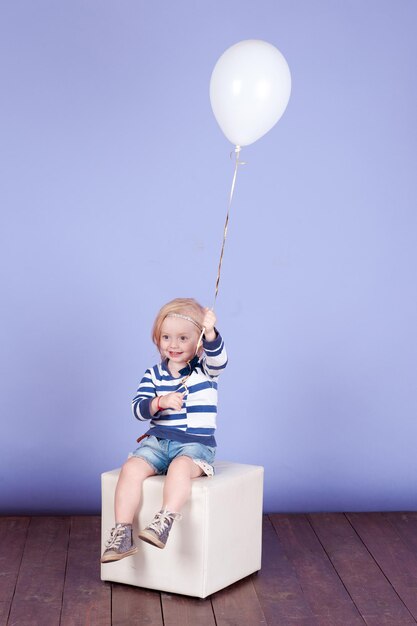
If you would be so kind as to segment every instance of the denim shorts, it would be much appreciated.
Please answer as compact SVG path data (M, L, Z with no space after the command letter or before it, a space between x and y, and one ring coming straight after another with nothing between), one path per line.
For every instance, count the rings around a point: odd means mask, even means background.
M186 456L192 459L203 471L207 476L211 476L215 473L212 464L215 456L216 448L198 442L186 443L179 442L166 439L160 439L151 435L142 440L138 448L129 454L129 458L134 457L144 459L154 469L156 474L166 474L171 461L176 458L182 456Z

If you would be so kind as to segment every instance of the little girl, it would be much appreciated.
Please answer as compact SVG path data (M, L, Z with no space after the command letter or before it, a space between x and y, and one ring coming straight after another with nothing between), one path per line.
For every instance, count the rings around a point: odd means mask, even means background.
M140 502L142 483L146 478L156 474L166 474L162 507L148 526L138 533L141 539L159 548L164 548L174 520L181 519L180 511L191 494L191 479L204 475L212 476L216 445L215 436L217 405L217 378L228 362L223 339L215 327L216 317L213 311L203 307L192 298L174 300L162 307L154 323L152 337L160 352L162 362L146 371L132 403L133 414L141 421L150 420L150 428L140 440L140 445L129 457L121 469L115 495L115 524L101 559L103 563L119 560L137 552L132 536L132 523Z

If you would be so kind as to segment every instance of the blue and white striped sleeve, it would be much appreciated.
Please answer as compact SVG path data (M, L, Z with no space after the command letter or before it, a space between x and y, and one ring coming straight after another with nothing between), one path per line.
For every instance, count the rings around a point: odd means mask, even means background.
M153 417L150 412L150 405L156 394L156 390L154 382L152 378L152 374L150 369L147 369L143 377L136 394L132 401L132 410L135 417L139 420L143 421L151 419Z
M203 340L203 345L205 353L205 357L203 359L203 369L210 378L217 377L226 366L228 361L224 342L217 330L217 337L212 341Z

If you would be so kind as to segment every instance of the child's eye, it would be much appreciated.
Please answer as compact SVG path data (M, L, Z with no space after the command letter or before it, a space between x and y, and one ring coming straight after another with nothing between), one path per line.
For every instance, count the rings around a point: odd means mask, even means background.
M162 335L162 339L167 340L168 339L168 335Z
M180 337L181 341L187 341L188 337L184 336L182 336Z

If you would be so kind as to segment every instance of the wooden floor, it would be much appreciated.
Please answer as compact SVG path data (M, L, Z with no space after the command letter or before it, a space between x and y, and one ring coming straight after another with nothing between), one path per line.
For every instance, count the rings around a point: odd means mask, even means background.
M99 581L100 518L96 516L56 517L0 517L0 626L108 626L112 625L189 626L255 626L259 625L324 626L404 626L417 623L417 512L409 513L351 513L295 515L271 514L264 517L263 560L261 571L203 600Z

